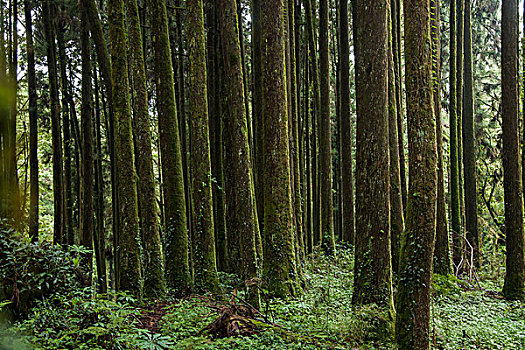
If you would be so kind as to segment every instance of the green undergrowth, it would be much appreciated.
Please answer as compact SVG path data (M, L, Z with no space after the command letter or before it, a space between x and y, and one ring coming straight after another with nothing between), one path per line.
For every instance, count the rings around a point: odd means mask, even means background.
M139 301L126 294L96 295L88 288L58 294L38 300L26 319L0 329L0 349L233 349L395 349L391 339L376 333L377 323L383 317L380 310L374 306L356 308L351 305L353 274L353 256L347 248L339 247L337 258L328 258L319 252L313 253L302 269L301 281L304 288L301 296L291 300L267 299L263 288L261 312L267 320L254 321L254 335L215 339L205 331L205 327L217 319L218 309L232 303L242 304L243 293L239 291L238 298L230 294L237 282L231 275L221 274L222 285L228 293L223 296L194 296L183 299L147 300ZM431 330L431 345L433 349L525 349L525 308L523 303L504 301L496 291L500 290L501 281L480 280L480 289L449 276L434 276ZM0 308L7 306L0 302Z

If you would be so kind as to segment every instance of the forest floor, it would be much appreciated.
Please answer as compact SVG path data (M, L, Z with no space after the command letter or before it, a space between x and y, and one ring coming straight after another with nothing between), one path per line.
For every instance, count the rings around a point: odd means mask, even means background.
M289 301L275 300L264 300L259 314L243 303L242 293L236 294L232 287L236 282L232 275L220 274L227 294L219 297L197 295L186 298L139 302L124 293L113 299L94 295L87 289L73 295L57 296L41 301L32 311L28 319L0 330L0 349L238 349L395 349L391 338L378 332L377 324L382 322L381 313L373 306L354 308L351 303L353 275L353 257L349 250L340 249L337 258L328 258L320 254L314 254L303 268L304 291L302 295ZM499 293L502 281L482 276L479 283L471 285L466 281L460 281L452 277L436 276L433 286L431 321L431 345L433 349L525 349L525 304L505 301ZM231 336L221 338L216 337L221 333ZM218 315L222 315L223 323L219 322Z

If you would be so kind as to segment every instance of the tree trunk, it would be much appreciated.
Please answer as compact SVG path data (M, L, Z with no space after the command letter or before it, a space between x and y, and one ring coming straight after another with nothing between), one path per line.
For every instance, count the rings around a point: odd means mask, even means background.
M193 34L188 38L190 70L190 88L189 93L191 126L190 131L191 149L190 160L192 171L193 190L192 195L193 212L194 254L193 262L195 271L194 278L196 290L200 292L205 291L219 292L219 280L218 282L215 248L212 193L209 133L208 128L207 81L206 76L206 54L203 9L202 0L187 0L187 32Z
M94 165L93 158L93 133L92 118L93 114L92 105L91 56L89 33L87 26L87 18L88 14L82 5L81 16L82 27L81 34L82 87L81 125L82 141L82 187L82 212L82 217L80 231L80 242L89 252L85 258L85 265L90 276L92 269L92 260L94 221L94 205L93 201L94 181L94 176L93 169Z
M116 252L118 244L120 223L119 222L118 183L118 178L117 174L118 170L118 163L115 152L115 122L113 106L113 102L111 62L101 22L96 5L95 0L86 0L84 3L88 13L89 27L91 35L95 45L95 49L101 74L105 88L109 114L108 117L109 137L108 143L110 154L111 171L112 201L112 210L113 222L112 226L114 242L115 276L117 276L119 267ZM73 107L70 109L73 111Z
M356 165L356 217L355 266L353 303L359 305L375 303L385 311L385 322L383 332L392 333L394 315L392 281L390 229L390 198L388 108L389 104L388 87L388 42L387 1L374 2L373 5L366 1L360 0L355 3L356 8L354 22L355 29L356 77L357 124Z
M60 113L60 105L58 95L57 68L56 61L55 35L51 21L52 14L50 1L46 1L43 5L43 14L47 45L47 54L50 95L50 107L52 126L53 167L53 185L54 213L53 242L62 244L64 240L63 230L64 226L63 189L63 169L61 136Z
M136 160L137 174L139 179L138 184L138 193L140 229L143 244L144 284L144 292L146 296L160 296L165 293L164 266L158 219L158 210L156 200L156 193L153 169L153 163L150 119L148 111L148 103L147 86L143 50L143 46L137 0L126 0L126 15L128 26L128 45L130 49L132 78L134 95L133 104L133 117L134 115L136 141L135 145L138 156Z
M155 52L154 65L155 80L157 87L157 108L159 119L159 127L162 169L165 191L165 202L166 270L168 285L176 289L178 293L186 292L191 285L191 280L188 256L188 237L182 154L174 92L173 71L170 52L166 6L164 1L158 0L148 0L148 6L150 10L150 21Z
M226 225L224 211L225 209L222 158L222 149L223 145L222 140L220 91L221 89L221 76L219 64L220 50L220 40L217 16L217 9L218 7L216 2L208 2L207 14L208 44L210 48L207 55L208 63L207 69L208 95L209 124L212 177L216 180L212 181L213 194L212 192L214 215L214 225L216 241L216 253L218 270L222 271L226 271L227 256Z
M431 7L432 10L431 17L432 30L431 30L433 49L433 63L434 95L434 111L436 119L436 128L438 164L437 175L437 201L436 238L434 260L433 265L435 274L447 275L452 272L451 267L448 225L447 221L444 173L443 148L443 138L441 116L441 44L440 21L440 0L431 0Z
M320 244L322 239L321 230L321 207L319 190L320 176L319 168L318 145L319 116L321 108L321 102L319 68L317 54L317 50L314 26L314 22L312 4L312 0L305 0L305 7L310 57L310 62L311 78L313 82L313 92L314 98L313 113L311 121L312 127L312 133L311 137L312 145L312 183L313 221L313 237L314 245Z
M265 230L264 234L265 248L264 270L263 274L268 290L271 295L284 298L297 293L292 211L292 203L290 179L288 132L285 54L285 34L284 5L282 0L269 0L261 8L262 30L262 39L266 44L266 49L263 53L263 84L264 146L263 144L265 173L264 194L265 207L264 214Z
M237 17L236 0L221 0L219 10L220 15L222 48L222 64L224 68L225 97L228 103L224 112L224 170L226 197L226 220L228 236L228 268L230 272L239 272L244 281L257 277L256 244L256 237L259 233L257 215L255 205L253 179L247 130L247 120L244 99L244 92ZM254 293L250 298L258 304L258 292L254 289Z
M430 16L431 10L429 2L423 2L416 0L406 0L404 4L405 12L405 42L408 138L409 152L409 191L406 227L400 259L398 289L396 297L396 338L399 349L429 349L430 308L432 265L436 224L437 174L436 128L433 111L434 107L433 97L431 25Z
M350 55L349 44L348 0L340 0L340 24L341 28L340 45L341 54L340 58L341 80L340 84L341 88L341 112L341 132L342 152L341 156L342 170L342 204L343 230L342 234L343 240L351 244L355 243L354 206L354 202L352 165L352 131L350 105L350 64L349 59Z
M39 165L38 158L38 125L37 94L36 79L33 34L31 8L31 4L30 0L24 0L25 16L26 37L27 45L27 74L28 84L29 106L30 150L30 198L29 223L29 234L33 240L39 240L39 234Z
M452 239L453 245L453 259L454 269L458 269L462 259L462 247L463 243L461 237L461 222L459 182L458 133L458 119L456 107L458 103L457 94L457 65L456 58L457 54L456 17L456 0L450 2L450 67L449 71L450 76L449 80L450 98L450 117L449 121L450 127L450 173L449 190L451 199L450 207Z
M472 51L471 0L465 0L464 27L464 50L465 54L464 59L463 114L462 122L463 148L464 184L465 196L466 234L466 238L473 250L474 263L476 267L480 267L480 241L478 227L476 164L476 153L474 123L474 113L473 62ZM467 254L470 258L470 247L468 247Z
M71 156L71 144L72 146L70 121L68 103L69 96L68 95L68 79L66 74L67 68L67 62L64 39L65 25L63 21L59 21L59 25L57 29L57 38L61 83L63 127L64 174L64 237L63 241L67 244L74 244L73 225L73 217L72 213L73 209L72 191Z
M114 114L114 123L116 127L115 142L115 151L117 159L117 187L119 211L119 230L117 256L119 262L117 278L117 286L119 290L125 290L140 296L142 291L141 286L140 241L138 217L137 190L137 176L135 170L129 92L129 85L126 48L126 32L124 18L124 6L122 0L109 0L108 5L108 14L112 71Z
M518 103L518 21L517 0L504 0L502 8L502 114L503 140L503 155L506 243L506 272L503 293L506 298L512 300L523 300L525 296L525 271L522 192L521 174L519 154L518 119L519 108Z

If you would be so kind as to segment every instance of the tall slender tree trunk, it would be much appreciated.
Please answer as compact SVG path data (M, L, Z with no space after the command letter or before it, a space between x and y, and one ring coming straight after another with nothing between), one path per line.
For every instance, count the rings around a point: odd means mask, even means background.
M261 36L261 0L252 0L252 76L253 82L252 103L252 107L254 131L254 144L255 148L254 153L255 170L254 174L255 184L255 192L258 218L260 231L264 233L264 205L263 188L264 184L263 137L263 117L262 113L263 107L262 59Z
M47 54L50 95L50 107L52 126L53 167L53 187L54 207L53 242L62 244L64 239L63 230L64 226L63 177L63 166L61 136L60 113L60 105L58 95L55 37L53 26L51 22L52 11L49 0L43 4L43 14L47 45Z
M502 8L502 101L503 153L505 212L506 252L506 272L503 293L506 298L513 300L525 298L525 269L524 246L523 215L523 197L519 154L518 115L519 111L518 102L518 13L516 0L504 0Z
M456 15L456 1L451 1L450 6L450 67L449 72L450 76L449 80L450 100L449 106L450 112L449 120L450 128L450 158L449 162L450 166L450 181L449 179L450 205L451 225L453 248L453 257L454 269L458 269L462 259L461 219L460 203L459 180L458 135L458 120L456 107L458 103L457 94L457 62L456 58L457 54Z
M441 44L440 21L440 0L432 0L431 3L431 30L433 55L434 103L434 110L436 121L437 153L438 168L437 171L437 199L436 238L434 260L433 264L435 273L446 275L452 272L451 267L449 237L446 208L446 200L444 176L443 145L443 137L441 115Z
M389 37L388 42L388 98L389 108L388 112L389 120L388 126L389 134L390 175L390 198L391 220L390 232L392 264L392 269L394 273L398 272L400 249L402 236L404 229L404 218L402 198L400 167L400 153L398 136L397 115L397 107L394 62L392 26L393 24L391 6L388 9L388 33Z
M465 224L466 232L466 238L473 250L474 263L476 267L480 267L480 241L478 227L477 194L476 153L474 123L474 107L473 68L472 45L471 7L472 5L471 0L465 0L464 27L464 72L463 101L463 116L462 120L463 146L464 183L465 197L465 210L466 220ZM467 254L470 258L470 246Z
M313 82L313 99L314 103L313 108L313 113L311 121L312 127L312 133L311 137L312 145L312 176L313 228L313 237L314 245L320 244L322 239L321 230L321 207L319 189L320 179L318 149L318 142L319 118L321 107L320 79L317 52L312 4L312 0L304 0L305 7L307 27L310 58L310 62L311 78Z
M190 70L190 88L189 93L191 126L190 131L191 148L190 161L192 170L193 194L192 202L193 206L194 257L193 262L195 270L194 280L196 290L219 291L219 285L216 262L213 213L213 203L211 185L211 172L207 94L206 59L206 54L203 9L202 0L188 0L187 5L187 32L193 34L188 38Z
M340 29L341 33L340 45L341 55L340 59L341 79L341 97L341 132L342 152L341 156L342 182L342 202L343 230L342 234L343 240L351 244L355 242L354 196L353 188L352 159L352 131L350 107L350 70L349 30L348 7L348 0L340 0Z
M265 249L264 270L263 274L270 294L279 297L288 297L297 293L292 210L292 198L291 194L289 158L287 102L285 57L285 34L284 5L282 0L268 0L261 8L262 30L262 39L266 44L266 49L263 53L263 64L265 68L263 73L264 157L265 178L264 189L264 223L265 230L264 235Z
M217 2L208 2L207 16L208 40L209 49L207 53L208 64L207 69L209 125L210 138L211 164L212 177L216 180L212 182L213 194L212 192L214 215L214 226L216 241L216 253L218 270L222 271L226 271L227 255L226 226L224 211L225 207L224 198L223 173L222 160L222 149L223 145L222 140L221 118L220 85L221 81L219 64L220 50L220 44L219 27L217 17Z
M221 0L219 11L220 15L222 52L225 82L229 82L225 88L225 97L229 103L224 112L224 170L226 197L226 220L228 236L228 265L229 271L234 272L240 271L241 277L245 280L257 278L256 241L258 233L257 215L255 207L253 179L247 129L247 120L244 99L244 91L238 27L236 0ZM249 297L258 303L258 293ZM237 266L241 263L240 270Z
M406 216L407 197L406 168L405 146L404 137L404 124L403 89L403 75L401 57L402 57L401 42L401 0L391 0L392 22L392 45L394 65L394 69L396 93L396 105L398 135L399 163L402 201L403 207L403 215Z
M298 60L297 59L296 45L295 26L294 0L288 0L288 9L287 16L290 64L288 68L290 75L290 93L289 109L291 113L289 117L289 134L291 167L291 171L293 182L293 204L295 223L296 253L298 261L302 260L304 256L304 244L303 235L301 181L299 154L299 138L298 83L297 85L298 78L296 69Z
M319 41L320 63L319 67L320 75L320 84L321 104L319 117L320 161L321 202L322 242L324 250L330 254L335 254L335 245L333 221L333 204L332 183L331 160L331 144L330 111L330 82L329 55L328 0L320 0L320 20Z
M93 70L95 92L95 123L94 127L95 145L95 153L94 157L95 165L95 187L94 192L95 200L94 204L96 216L96 221L94 235L94 245L97 269L99 290L102 294L107 292L107 276L105 244L104 199L104 182L102 166L102 160L101 121L101 112L100 101L99 84L96 69Z
M128 37L131 56L131 66L134 96L133 103L133 114L136 127L135 131L136 139L135 145L138 156L136 160L137 173L139 178L138 187L139 214L141 238L143 243L144 265L144 293L148 296L158 296L163 295L165 291L164 266L158 219L158 210L156 200L155 178L154 180L150 118L148 110L148 102L147 87L143 49L143 44L137 0L126 0L126 15L128 26Z
M409 191L406 227L400 259L398 289L396 297L396 340L400 349L429 349L429 342L431 284L436 223L437 173L436 127L434 113L432 70L432 45L431 38L430 3L416 0L405 0L404 5L405 43L408 133L409 155Z
M456 96L457 134L458 170L459 201L460 207L460 230L458 239L461 240L457 253L461 254L458 258L460 261L465 255L464 229L465 221L465 206L464 195L463 172L463 149L462 126L463 102L463 94L464 50L464 4L465 0L456 0ZM458 267L458 272L461 273L464 267L463 265Z
M85 265L90 276L92 268L93 230L94 232L94 205L93 201L94 181L94 176L93 169L94 165L93 152L93 133L92 118L93 114L92 103L92 75L90 44L89 33L87 26L87 12L82 9L81 14L82 27L81 34L82 85L81 127L82 139L82 202L81 206L82 210L82 217L80 231L80 243L90 251L85 258Z
M129 85L126 48L126 31L124 19L124 5L122 0L109 0L108 5L108 14L112 71L114 114L114 123L116 127L115 142L115 148L118 166L117 171L117 187L119 211L119 230L117 256L118 265L117 283L118 289L128 291L140 296L142 291L140 252L140 243L137 196L137 176L135 171L129 91Z
M66 74L67 68L67 63L64 40L65 24L60 20L57 30L57 38L61 84L61 88L63 128L64 173L64 243L70 244L74 244L73 239L73 217L72 213L73 209L72 190L71 155L71 147L72 145L68 98L69 100L68 79Z
M379 1L372 4L363 0L355 2L354 23L356 36L354 40L356 59L357 144L356 165L356 234L355 248L356 259L355 266L353 303L359 305L374 303L380 306L385 312L384 332L392 333L394 315L392 281L390 229L390 200L388 108L388 32L387 1Z
M38 145L38 126L37 93L34 50L31 5L30 0L24 0L26 34L27 56L27 75L28 83L29 105L30 151L30 198L29 223L29 235L35 240L39 240L39 178Z
M88 12L89 28L95 47L97 58L105 88L108 107L108 120L109 138L108 142L110 154L111 171L112 203L112 222L115 268L114 276L117 276L119 268L118 255L116 252L118 246L120 221L119 217L118 188L118 161L116 157L115 140L115 123L113 102L112 81L112 69L110 57L106 42L104 33L95 0L88 0L84 3ZM73 114L74 107L72 105L71 110Z
M157 109L159 117L159 128L163 182L165 190L165 202L166 272L168 285L176 289L178 293L185 292L191 285L191 280L188 255L188 237L182 154L174 91L173 71L170 50L166 9L165 1L160 0L148 0L147 4L150 9L150 21L153 39L155 55L154 62L154 70L157 89Z

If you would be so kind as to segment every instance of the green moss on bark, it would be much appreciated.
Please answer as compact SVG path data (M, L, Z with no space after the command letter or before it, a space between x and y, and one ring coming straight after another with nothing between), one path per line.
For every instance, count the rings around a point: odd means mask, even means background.
M135 130L135 144L137 157L136 162L136 167L138 175L138 190L140 229L143 246L144 282L144 289L145 295L154 297L163 295L165 291L164 265L158 219L158 210L156 200L156 193L153 166L150 121L148 110L148 102L146 77L143 53L143 42L141 32L137 0L125 0L129 39L129 46L131 57L131 69L134 95L133 102L133 111Z
M197 291L207 291L219 292L219 286L216 263L211 180L210 146L209 141L207 91L206 63L205 39L202 0L188 0L186 4L187 8L187 31L194 34L189 37L188 41L190 60L190 83L189 98L190 102L191 138L191 148L190 161L192 172L193 189L192 194L193 216L193 247L194 283Z
M405 37L408 135L409 153L409 192L405 233L402 241L399 267L398 288L396 296L396 340L400 349L429 349L430 301L430 294L436 222L437 174L436 128L434 116L432 69L432 46L430 32L430 3L413 0L408 0L405 4Z
M191 280L188 253L188 237L184 181L180 137L174 91L174 81L167 22L166 5L163 0L147 0L149 11L155 56L154 61L154 69L157 97L156 102L159 120L159 128L162 170L165 198L165 225L164 229L165 235L166 273L168 286L172 287L179 293L185 292L191 285Z
M142 291L142 283L140 253L140 242L138 218L137 189L137 178L135 170L132 133L131 115L126 47L126 32L124 20L124 7L122 0L110 0L108 3L110 44L112 71L114 114L114 122L116 127L115 140L115 147L117 162L117 181L119 212L119 231L117 251L117 258L119 262L119 269L117 279L117 285L122 290L126 290L140 296Z
M264 186L264 246L265 252L264 267L264 278L271 295L284 298L297 293L297 274L295 262L294 240L292 216L292 197L290 179L290 171L288 136L288 127L285 52L285 39L283 5L282 0L270 0L261 7L262 23L262 37L267 46L263 54L264 73L263 78L263 90L264 140L263 144L264 156L265 181Z

